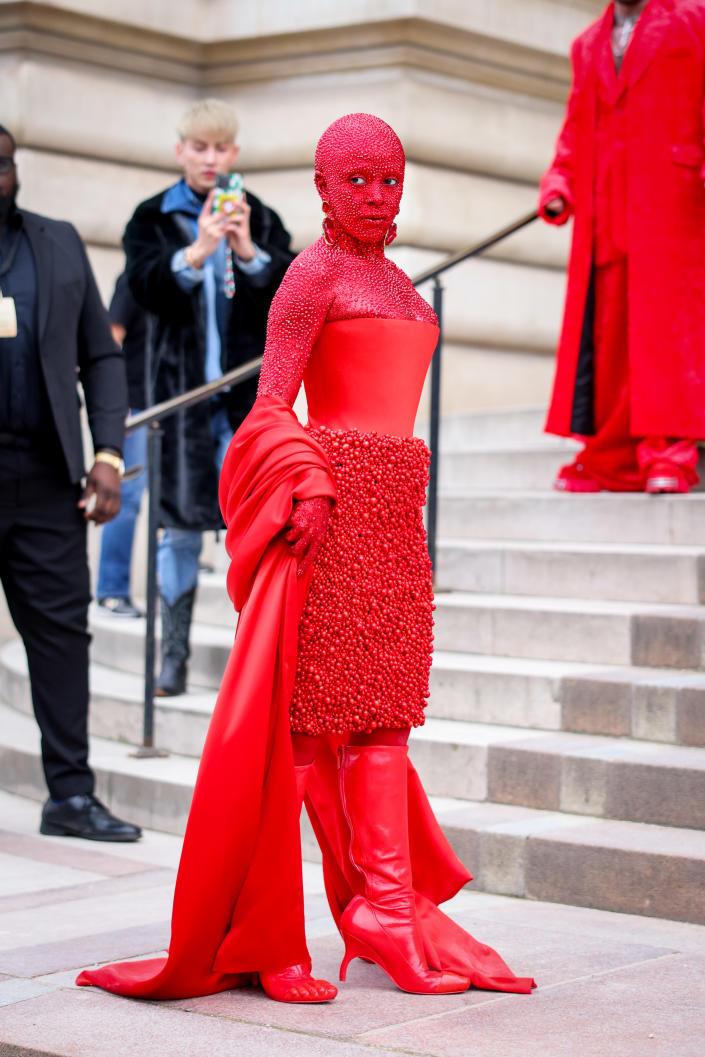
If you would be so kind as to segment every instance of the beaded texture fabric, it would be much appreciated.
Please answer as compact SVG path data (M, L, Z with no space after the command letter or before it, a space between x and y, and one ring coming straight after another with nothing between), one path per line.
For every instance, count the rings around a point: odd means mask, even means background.
M327 453L338 492L338 502L331 516L324 545L314 565L313 577L299 631L296 677L291 708L292 730L310 735L423 725L432 651L433 601L430 563L421 513L428 477L429 452L422 440L319 428L310 432Z
M314 565L313 581L300 627L297 672L291 710L292 730L305 734L336 733L422 725L432 646L432 607L431 572L421 514L427 481L428 451L419 439L386 435L383 406L375 433L335 429L336 408L331 406L328 426L312 433L328 454L339 497ZM385 246L393 239L403 186L405 157L399 138L383 120L366 114L351 114L330 125L317 147L315 181L324 208L324 235L294 260L272 304L259 393L282 398L293 406L312 351L327 322L386 319L436 323L435 314L404 273L385 257ZM350 401L365 399L367 410L376 401L374 354L364 392L350 393ZM320 523L320 509L311 508L311 525Z

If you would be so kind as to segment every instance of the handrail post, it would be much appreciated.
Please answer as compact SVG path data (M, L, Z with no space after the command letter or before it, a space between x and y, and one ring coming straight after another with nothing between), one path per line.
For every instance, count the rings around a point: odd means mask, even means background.
M134 754L139 757L168 755L154 747L154 704L155 682L157 594L157 557L159 518L161 495L162 432L160 421L153 421L148 428L147 447L148 477L147 577L146 594L146 622L144 668L144 703L142 747Z
M431 366L430 423L429 445L430 453L427 532L429 556L432 564L433 576L435 583L438 491L439 441L440 428L441 372L442 338L443 332L443 287L437 275L434 279L433 296L433 307L437 317L439 329L437 345L433 355Z

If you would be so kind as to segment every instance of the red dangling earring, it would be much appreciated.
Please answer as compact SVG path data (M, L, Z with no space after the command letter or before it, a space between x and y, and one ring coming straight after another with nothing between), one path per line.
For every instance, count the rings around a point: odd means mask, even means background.
M322 228L324 241L329 246L333 246L336 242L334 226L328 214L331 209L331 204L323 200L322 207L325 215L322 222Z
M384 245L388 246L394 241L397 236L397 225L393 222L390 227L387 231L384 238Z

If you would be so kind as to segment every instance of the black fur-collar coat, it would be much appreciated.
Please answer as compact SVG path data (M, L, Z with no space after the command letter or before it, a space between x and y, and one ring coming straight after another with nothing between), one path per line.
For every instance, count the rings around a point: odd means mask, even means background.
M205 382L206 313L202 288L185 293L175 281L170 265L174 252L194 241L187 219L178 214L160 212L165 191L139 205L128 224L123 238L128 282L135 297L148 313L148 351L145 375L146 406L177 396ZM210 428L208 401L177 412L163 421L163 445L160 524L202 531L222 526L218 503L218 476L215 464L215 447ZM277 214L248 191L252 240L272 257L268 285L256 287L235 263L236 293L228 305L227 337L223 344L221 363L224 372L263 354L269 305L292 259L290 237ZM255 401L257 378L238 385L223 396L232 428L238 428Z

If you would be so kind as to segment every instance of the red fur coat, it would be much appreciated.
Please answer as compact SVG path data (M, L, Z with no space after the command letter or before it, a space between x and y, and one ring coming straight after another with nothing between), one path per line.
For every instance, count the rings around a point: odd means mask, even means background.
M558 194L570 204L559 223L575 215L563 326L558 351L553 394L546 425L547 432L570 435L575 381L591 268L625 254L628 264L629 355L632 434L705 438L705 186L704 110L705 92L705 4L700 0L650 0L635 28L618 76L611 49L614 4L576 39L572 47L573 84L553 163L541 181L540 212Z

